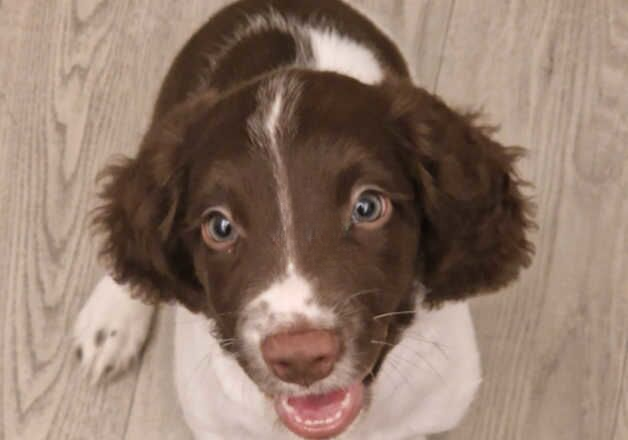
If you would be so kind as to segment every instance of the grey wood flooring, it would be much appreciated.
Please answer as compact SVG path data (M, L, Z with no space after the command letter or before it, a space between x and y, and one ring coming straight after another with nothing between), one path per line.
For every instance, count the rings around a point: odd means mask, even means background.
M489 122L501 124L500 141L528 146L531 154L521 164L521 174L534 182L540 228L534 237L537 247L536 261L517 284L505 292L472 301L484 364L484 383L471 411L458 430L438 437L442 440L628 440L628 0L354 0L354 4L371 14L392 34L410 60L418 82L460 107L483 108ZM141 364L112 384L93 389L79 377L66 338L78 311L102 271L96 260L96 245L87 228L88 210L96 205L94 177L113 153L133 153L148 119L152 102L171 59L189 36L214 11L227 2L220 0L0 0L0 373L0 439L189 439L174 397L171 376L170 312L161 313L157 331Z

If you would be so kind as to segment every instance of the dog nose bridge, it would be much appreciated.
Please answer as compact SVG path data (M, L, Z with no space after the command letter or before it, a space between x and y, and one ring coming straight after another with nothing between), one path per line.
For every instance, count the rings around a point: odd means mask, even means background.
M268 337L262 342L261 349L264 360L274 374L283 381L307 386L328 376L332 371L341 351L341 342L336 332L332 330L304 330L300 331L289 331L275 334Z

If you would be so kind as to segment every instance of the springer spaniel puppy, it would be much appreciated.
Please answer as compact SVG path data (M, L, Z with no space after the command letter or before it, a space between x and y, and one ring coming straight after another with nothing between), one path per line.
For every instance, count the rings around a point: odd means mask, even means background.
M80 314L75 329L76 353L94 381L117 374L138 356L147 337L157 303L176 302L175 383L183 413L196 439L265 440L336 438L340 439L395 440L416 439L454 427L465 413L480 382L480 366L472 322L464 298L504 287L531 261L532 246L525 235L532 222L514 165L521 149L503 147L469 115L452 110L437 97L412 84L406 63L395 46L373 23L339 0L243 0L226 7L207 22L178 54L162 86L151 122L137 155L109 167L96 222L105 236L103 251L112 274L101 281Z

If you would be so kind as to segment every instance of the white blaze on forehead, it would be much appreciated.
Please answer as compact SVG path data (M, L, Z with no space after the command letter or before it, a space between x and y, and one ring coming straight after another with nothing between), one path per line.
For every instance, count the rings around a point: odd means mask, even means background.
M311 284L299 273L294 234L294 230L288 174L284 157L286 143L290 142L291 126L294 107L299 95L299 85L293 77L279 75L261 87L258 96L258 109L249 122L249 128L252 136L258 147L265 151L271 164L277 190L277 199L280 216L282 238L284 249L286 266L272 285L253 300L246 308L251 318L246 317L245 333L248 340L258 344L259 339L272 333L274 329L287 326L298 319L304 319L314 326L324 327L333 324L333 314L318 304Z
M277 150L277 139L278 125L277 125L279 118L282 106L283 98L283 90L279 89L277 92L271 105L270 111L266 120L265 126L271 141L270 149ZM276 153L279 154L278 150ZM280 160L280 155L278 157Z
M293 108L299 95L299 85L292 79L285 76L279 76L260 88L258 95L258 109L249 122L249 128L253 138L257 143L268 155L276 184L282 234L284 242L287 259L291 263L295 257L295 249L293 236L292 213L289 190L289 180L282 150L282 142L287 142L289 133Z

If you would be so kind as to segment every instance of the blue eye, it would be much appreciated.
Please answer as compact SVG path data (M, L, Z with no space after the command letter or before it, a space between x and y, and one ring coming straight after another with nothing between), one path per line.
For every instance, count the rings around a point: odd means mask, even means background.
M354 205L352 213L352 223L371 223L380 219L384 212L384 204L381 196L371 191L367 191L362 193Z

